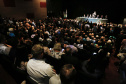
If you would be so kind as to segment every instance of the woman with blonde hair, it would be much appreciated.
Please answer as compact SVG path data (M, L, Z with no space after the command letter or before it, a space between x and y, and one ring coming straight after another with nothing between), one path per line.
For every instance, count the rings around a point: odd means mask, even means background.
M51 56L57 59L61 59L61 56L63 53L61 46L61 43L55 43L54 47L51 49Z

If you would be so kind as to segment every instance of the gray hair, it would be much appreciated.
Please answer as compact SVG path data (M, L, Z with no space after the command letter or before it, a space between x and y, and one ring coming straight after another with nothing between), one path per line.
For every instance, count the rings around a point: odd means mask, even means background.
M40 54L44 53L44 49L42 45L38 44L35 44L32 48L32 53L34 58L37 58Z

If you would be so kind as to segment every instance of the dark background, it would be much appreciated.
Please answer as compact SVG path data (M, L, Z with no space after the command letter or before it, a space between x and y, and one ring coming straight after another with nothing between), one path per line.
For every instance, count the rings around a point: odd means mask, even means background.
M118 23L123 23L123 20L126 16L126 4L123 0L123 2L119 0L118 1L116 0L115 1L103 0L99 1L97 0L91 1L93 0L86 0L88 1L84 0L47 0L47 15L50 16L63 16L63 10L64 12L67 8L68 15L68 19L69 18L73 19L77 17L82 16L85 14L87 15L88 14L92 14L95 10L98 16L99 14L100 16L103 15L105 16L106 15L108 16L108 20L109 22Z

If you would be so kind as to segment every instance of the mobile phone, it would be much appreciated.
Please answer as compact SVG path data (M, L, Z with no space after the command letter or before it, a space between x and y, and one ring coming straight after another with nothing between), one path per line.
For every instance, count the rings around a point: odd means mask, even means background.
M62 49L62 53L64 50L65 49Z
M96 55L98 53L94 52L93 55Z

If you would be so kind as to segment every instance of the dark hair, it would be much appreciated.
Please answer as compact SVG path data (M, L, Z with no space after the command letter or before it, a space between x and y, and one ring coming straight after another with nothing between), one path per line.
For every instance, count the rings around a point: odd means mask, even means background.
M44 33L44 39L45 39L49 38L48 34Z
M60 78L62 83L65 84L69 84L74 81L74 80L76 76L76 71L73 65L71 64L67 64L63 66L60 72Z
M66 47L65 52L65 53L68 57L69 54L69 57L72 53L72 49L70 47Z

